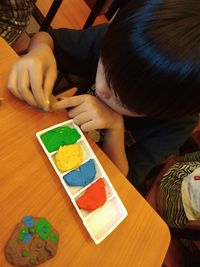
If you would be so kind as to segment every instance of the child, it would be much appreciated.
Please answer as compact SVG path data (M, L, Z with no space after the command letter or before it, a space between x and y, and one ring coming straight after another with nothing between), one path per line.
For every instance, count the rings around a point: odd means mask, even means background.
M129 2L126 7L122 8L110 25L103 24L84 30L76 30L62 29L54 30L49 33L41 32L33 36L29 49L29 53L13 66L8 82L8 88L14 95L32 106L55 110L65 108L70 108L68 115L85 131L97 129L105 129L103 148L105 152L121 171L137 188L153 168L167 159L172 153L176 153L180 147L186 140L197 123L200 106L199 52L200 42L198 37L200 29L198 29L200 13L199 5L196 0L186 1L166 0L154 1L135 0ZM85 77L94 78L97 97L86 94L65 98L51 107L49 100L56 78L56 62L60 71L64 73L77 74Z

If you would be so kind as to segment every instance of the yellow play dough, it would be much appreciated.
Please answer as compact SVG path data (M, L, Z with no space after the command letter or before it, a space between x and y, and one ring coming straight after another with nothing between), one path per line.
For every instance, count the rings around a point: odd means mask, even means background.
M63 172L69 170L77 168L82 164L83 160L83 150L80 144L73 144L71 145L67 145L61 146L55 155L54 160L55 158L55 163L58 169Z

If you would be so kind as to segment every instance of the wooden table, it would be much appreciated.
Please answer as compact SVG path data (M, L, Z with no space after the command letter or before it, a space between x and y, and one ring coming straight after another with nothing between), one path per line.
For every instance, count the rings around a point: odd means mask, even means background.
M46 217L60 233L59 249L55 257L42 265L45 267L99 267L129 267L154 267L161 266L165 256L170 240L170 234L167 226L139 193L134 188L119 171L99 148L91 140L90 143L100 161L128 211L128 217L101 243L97 245L93 242L83 225L77 213L51 165L38 142L35 135L36 132L55 124L66 120L66 112L52 113L43 113L36 109L31 107L12 96L6 89L6 82L9 71L12 65L18 58L14 51L0 38L0 94L4 99L0 106L0 184L0 206L1 210L0 231L1 240L0 243L0 266L5 267L10 266L7 262L4 255L4 248L7 241L14 228L24 215L31 215L41 217Z

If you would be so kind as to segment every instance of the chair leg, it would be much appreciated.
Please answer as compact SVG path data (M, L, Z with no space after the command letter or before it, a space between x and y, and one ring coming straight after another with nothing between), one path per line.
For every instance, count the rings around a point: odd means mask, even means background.
M40 31L47 31L50 26L51 23L58 10L60 6L63 1L64 0L54 0L45 18L44 19L44 20L41 26Z
M105 2L105 0L97 0L88 17L83 27L83 29L85 29L92 26L94 22L94 21L98 15Z
M40 31L47 31L50 26L51 23L59 8L63 0L54 0L45 18L37 6L35 5L33 12L33 16L37 22L40 26Z
M33 10L32 14L37 23L41 26L44 20L44 16L43 15L37 6L35 5L34 9Z
M131 0L114 0L113 2L106 13L105 14L105 15L108 20L111 20L112 18L119 8L122 8L126 3L130 1Z

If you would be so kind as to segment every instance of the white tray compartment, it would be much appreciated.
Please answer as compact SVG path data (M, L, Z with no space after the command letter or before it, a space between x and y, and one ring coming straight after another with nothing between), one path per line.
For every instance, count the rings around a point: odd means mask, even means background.
M100 208L99 208L92 212L84 222L84 224L96 244L98 244L106 238L122 221L127 215L127 211L117 197L113 196L112 198L108 199L106 203Z

